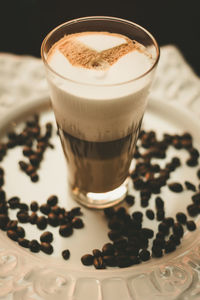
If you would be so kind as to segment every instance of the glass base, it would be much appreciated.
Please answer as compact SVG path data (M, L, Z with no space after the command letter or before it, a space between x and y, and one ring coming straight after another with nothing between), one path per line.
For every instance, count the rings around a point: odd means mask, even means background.
M128 188L130 180L130 178L127 178L122 185L115 189L111 191L103 193L92 193L90 192L86 193L80 192L78 188L74 188L71 192L74 199L81 204L87 207L97 209L102 209L113 206L119 203L124 199L128 192Z

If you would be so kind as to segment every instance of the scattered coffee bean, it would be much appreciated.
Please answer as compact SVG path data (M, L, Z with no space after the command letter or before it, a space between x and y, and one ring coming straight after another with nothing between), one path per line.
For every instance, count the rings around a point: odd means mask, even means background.
M84 227L84 223L83 223L82 219L75 217L72 219L72 224L73 228L80 229Z
M163 222L167 224L168 227L172 227L174 224L174 219L171 217L166 217L168 218L164 218L163 221Z
M29 240L25 239L20 237L19 239L18 237L18 244L23 247L25 248L29 248L29 244L30 244Z
M59 234L64 237L70 237L68 236L72 235L73 231L73 229L71 225L72 224L68 224L64 225L61 225L59 229Z
M36 224L38 229L42 230L46 229L47 225L47 219L43 216L39 216L41 217L37 217Z
M174 223L173 228L173 233L179 237L181 238L182 237L184 232L183 229L182 225L181 224L177 222L178 223Z
M44 242L42 242L40 246L42 251L47 254L51 255L53 252L53 247L50 243Z
M93 262L94 267L97 269L105 269L105 264L103 258L100 256L96 257L94 257Z
M36 201L32 201L30 207L33 212L36 212L37 211L39 207L38 208L38 203Z
M36 253L40 251L40 245L37 240L34 239L29 242L29 247L31 251L31 252L35 252Z
M57 227L59 224L59 220L57 215L53 213L49 213L51 214L48 214L48 224L49 224L54 227Z
M153 246L152 249L152 256L155 257L159 258L163 256L163 251L161 247L159 246Z
M142 228L141 231L141 235L148 239L151 239L154 235L154 231L148 228Z
M32 182L38 182L39 178L38 174L34 172L35 173L31 173L30 176Z
M25 236L25 231L23 227L19 226L16 228L16 232L19 238L24 238Z
M6 227L9 221L9 217L5 214L0 214L0 229L5 230L6 230Z
M66 250L63 250L62 253L62 257L66 260L68 260L70 256L70 252L67 248ZM84 264L84 263L83 262L83 264ZM92 263L91 262L91 264L92 264ZM86 263L86 265L87 265L87 264Z
M181 184L176 182L175 182L168 184L169 189L173 192L174 192L178 193L183 191L183 188Z
M165 249L165 253L170 253L174 251L175 251L176 247L176 245L173 240L168 240L167 242L166 240Z
M186 224L187 218L185 214L180 212L176 214L176 218L178 222L182 224Z
M191 190L195 192L196 190L196 189L195 185L188 181L185 181L185 185L188 190Z
M142 222L143 218L143 213L139 211L135 211L137 212L133 212L132 215L133 219L135 219L137 221Z
M133 206L135 202L135 197L131 195L127 195L125 198L125 202L130 206Z
M158 229L160 233L161 231L165 236L169 234L169 229L168 225L164 222L162 222L158 225Z
M13 230L8 230L7 232L7 236L14 241L17 241L18 239L18 234Z
M73 208L72 208L70 212L71 212L72 216L81 216L82 215L81 208L82 207L75 207Z
M29 216L29 220L30 224L32 224L33 225L37 223L38 215L34 212Z
M159 196L155 198L155 201L156 209L160 210L158 209L163 210L164 206L164 202L161 197L159 197Z
M142 261L148 261L150 258L150 252L148 250L144 249L139 252L139 256Z
M105 262L106 266L112 267L116 267L117 265L117 260L115 256L111 255L106 255L108 256L103 256L103 261Z
M49 214L51 209L49 205L47 204L43 204L40 206L40 210L43 214L48 215Z
M197 176L199 180L200 178L200 168L197 172Z
M124 268L128 267L132 265L132 262L130 257L126 255L120 255L116 256L116 258L118 267L123 268Z
M47 200L47 204L52 207L53 206L57 205L58 201L58 197L55 195L50 196Z
M196 157L192 157L190 158L186 161L186 164L191 167L194 167L198 165L198 159Z
M198 205L194 204L191 204L187 206L187 208L188 214L192 217L194 217L198 215L199 211Z
M194 231L196 229L196 225L194 221L191 220L186 222L186 226L189 231Z
M13 209L19 208L20 198L18 197L13 197L8 200L9 206L12 210Z
M109 239L113 241L119 239L121 236L121 232L117 230L112 230L108 232L108 237L111 238Z
M158 221L162 221L165 217L165 211L162 209L158 209L156 213L156 218Z
M81 257L81 261L83 265L89 266L93 264L94 259L93 255L87 254L86 254Z
M19 211L17 214L18 221L21 223L28 223L29 221L29 216L27 212L25 211Z
M173 234L168 238L171 240L175 243L176 246L180 245L181 241L180 243L180 237L174 234Z
M146 211L146 215L149 220L153 220L155 217L154 211L150 209L147 209Z
M18 221L14 220L10 220L7 224L6 228L8 229L6 230L16 230L17 229Z
M42 242L51 243L53 240L53 234L51 232L47 231L43 233L40 237L40 241Z
M192 196L192 200L195 204L200 205L200 192L197 193Z
M110 243L106 243L102 248L102 251L103 255L106 255L104 256L109 255L113 255L115 251L114 245Z

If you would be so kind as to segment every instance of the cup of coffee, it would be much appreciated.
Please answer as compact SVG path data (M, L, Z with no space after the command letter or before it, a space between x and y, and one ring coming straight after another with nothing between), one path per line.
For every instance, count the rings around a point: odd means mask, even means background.
M50 32L44 40L41 49L42 58L45 66L46 75L49 86L51 100L68 169L68 180L73 197L79 202L88 207L103 208L113 205L125 198L128 186L129 170L147 102L149 92L159 58L159 48L155 39L148 31L133 22L113 17L85 17L66 22Z

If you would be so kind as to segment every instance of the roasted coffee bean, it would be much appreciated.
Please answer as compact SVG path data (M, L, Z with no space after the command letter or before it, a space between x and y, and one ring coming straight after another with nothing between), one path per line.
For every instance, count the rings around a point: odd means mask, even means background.
M148 207L149 203L149 200L145 199L141 199L140 203L141 207L145 208Z
M133 206L135 202L135 197L132 195L128 195L125 197L125 201L129 206Z
M119 239L121 236L121 232L118 230L112 230L108 232L108 235L109 239L113 241Z
M158 225L158 229L160 233L161 231L165 236L169 234L169 229L168 225L164 222L162 222Z
M8 204L7 206L6 202L2 202L4 203L0 203L0 214L7 214L8 212Z
M179 211L176 215L176 218L178 222L182 224L186 224L187 218L185 214L180 212Z
M192 196L192 200L195 204L200 205L200 192L197 193Z
M128 243L127 239L123 237L122 237L118 239L113 242L115 248L118 249L123 249L121 250L125 249Z
M68 260L70 257L70 251L67 249L66 249L62 251L62 257L66 260Z
M59 220L57 215L53 213L49 213L51 214L48 214L48 224L54 227L57 227L59 224Z
M141 233L145 238L150 239L154 236L154 231L148 228L142 228L141 231Z
M19 239L18 237L18 244L23 247L25 248L29 248L29 244L30 244L29 240L25 239L20 237Z
M40 246L42 251L47 254L51 255L53 252L53 247L50 243L44 242L42 242Z
M74 217L72 220L72 224L73 228L80 229L84 227L84 224L81 218Z
M32 223L32 225L37 223L38 215L34 212L29 216L29 221L31 225Z
M33 167L31 164L27 166L26 173L27 175L31 175L36 173L36 167Z
M200 178L200 168L197 172L197 176L199 180Z
M194 221L191 220L186 222L186 226L189 231L193 231L196 230L196 225Z
M196 190L196 189L195 185L188 181L185 181L185 185L188 190L191 190L195 192Z
M89 266L93 264L94 259L93 255L87 254L86 254L81 257L81 261L83 265Z
M183 188L181 184L177 182L173 182L173 183L168 184L168 188L173 192L174 192L178 193L183 191Z
M120 218L120 219L124 217L126 213L126 211L125 207L118 207L115 211L116 216Z
M117 261L115 256L111 255L106 255L108 256L103 256L103 259L106 265L106 266L113 267L117 266Z
M31 173L30 176L30 178L32 182L38 182L39 178L38 174L34 172L35 173Z
M171 240L175 243L176 246L180 245L181 241L180 243L180 237L174 234L173 234L168 238Z
M30 207L33 212L36 212L37 211L39 207L37 202L36 201L32 201Z
M198 165L198 159L196 157L192 157L188 159L187 158L186 164L191 167L194 167Z
M40 160L38 156L34 154L29 157L30 162L34 167L38 167L40 163Z
M98 249L93 249L92 252L94 257L102 256L102 252Z
M159 196L155 198L155 201L156 209L162 209L163 211L164 206L164 202L161 197L160 198Z
M23 227L19 226L16 228L16 232L19 238L24 238L25 236L25 231Z
M0 176L4 176L4 170L1 166L0 169Z
M158 209L156 213L156 218L158 221L162 221L165 217L165 211L162 209Z
M132 215L133 219L139 222L142 222L143 218L143 213L139 211L136 211L132 213Z
M139 256L142 261L148 261L150 258L150 252L146 249L144 249L139 252Z
M125 255L121 255L116 257L118 267L123 268L128 267L132 265L132 262L130 257Z
M153 246L152 249L152 256L155 257L159 258L163 256L163 251L161 247L157 246Z
M166 225L167 224L168 227L172 227L174 224L174 219L171 217L166 217L168 218L164 218L163 221Z
M110 243L108 243L104 244L104 246L102 247L102 251L103 255L106 255L104 256L109 255L113 255L115 251L114 245Z
M44 216L41 216L37 217L37 219L36 224L38 229L42 230L46 229L47 225L47 220Z
M103 259L100 255L99 257L94 257L93 262L94 267L97 269L105 269L105 264Z
M145 199L147 202L149 200L151 196L151 192L147 189L143 189L140 191L140 195L141 199Z
M156 247L161 247L163 250L165 246L165 240L161 238L158 238L157 236L157 238L153 240L153 246Z
M12 230L7 230L7 236L14 241L17 241L18 239L18 233L17 235L16 231Z
M57 205L58 201L58 197L55 195L50 196L47 200L47 204L52 207L53 206Z
M71 225L72 224L68 224L64 225L61 225L59 229L59 234L64 237L70 237L68 236L72 235L73 231L73 229Z
M5 201L6 198L6 194L4 190L0 189L0 203Z
M73 216L81 216L82 215L81 208L82 207L75 207L70 210L72 211L70 211Z
M23 155L29 157L31 154L32 156L34 152L33 151L31 148L32 147L26 146L24 146L23 151Z
M125 253L130 256L137 256L139 252L139 247L137 247L129 245L129 242L128 245L126 248Z
M188 214L192 217L194 217L198 215L199 211L198 205L194 204L191 204L187 206L187 208Z
M47 231L43 233L40 237L40 241L42 242L51 243L53 240L53 234L51 232Z
M58 216L61 212L61 208L57 205L56 205L52 207L51 208L51 212Z
M139 178L137 178L133 180L133 183L135 190L140 190L144 188L145 186L145 184L143 180Z
M15 209L19 207L20 199L19 197L13 197L8 200L9 206L11 209Z
M154 211L150 209L147 209L146 211L146 215L149 220L153 220L155 217Z
M18 206L19 209L24 211L28 211L29 209L28 205L25 203L19 203Z
M5 214L0 214L0 229L5 230L7 225L9 221L9 217Z
M182 237L184 233L182 225L178 222L174 223L172 230L173 228L173 233L176 235L181 238Z
M29 221L29 216L27 212L25 211L19 211L17 214L17 218L20 223L28 223Z
M43 214L48 215L49 214L51 209L49 205L47 204L43 204L40 206L40 210Z
M192 158L194 158L198 159L199 157L199 151L195 148L191 148L190 147L189 152Z
M111 218L115 215L115 211L113 207L109 207L105 209L104 208L104 213L107 218Z
M160 239L164 239L165 237L165 235L161 232L157 232L156 234L156 238Z
M165 253L169 253L175 251L176 247L176 245L172 240L168 240L167 242L166 240L165 249Z
M137 256L130 256L131 264L132 265L136 265L141 263L141 261L139 257Z
M28 164L23 161L19 161L19 164L20 168L22 171L26 171L27 170Z
M40 245L37 240L34 239L29 242L29 247L31 251L32 252L36 253L40 251Z
M122 227L122 223L119 219L115 218L111 218L113 219L110 219L108 223L108 227L112 230L120 230Z
M7 224L6 228L8 229L6 230L16 230L17 229L18 221L16 220L10 220Z

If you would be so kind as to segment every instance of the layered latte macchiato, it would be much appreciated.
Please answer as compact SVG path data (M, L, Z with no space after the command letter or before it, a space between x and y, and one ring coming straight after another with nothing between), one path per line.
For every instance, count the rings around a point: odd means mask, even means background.
M121 34L104 31L84 31L76 33L66 34L55 42L50 48L47 55L47 62L52 71L47 76L50 88L53 107L63 148L68 164L70 186L75 193L105 193L116 189L126 180L147 101L147 97L151 81L150 76L143 77L153 66L155 59L144 45Z

